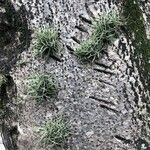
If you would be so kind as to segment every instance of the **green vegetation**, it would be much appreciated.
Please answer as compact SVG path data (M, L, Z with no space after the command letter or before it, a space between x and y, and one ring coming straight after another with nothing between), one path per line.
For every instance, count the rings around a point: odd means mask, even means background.
M83 42L80 47L76 49L76 54L79 59L85 62L88 61L92 61L92 62L97 59L100 58L101 54L101 52L105 49L107 45L112 43L115 38L116 38L118 34L117 32L121 24L122 24L121 19L119 15L116 11L113 10L112 12L106 13L102 15L94 21L93 26L93 33L90 38Z
M6 80L5 76L0 74L0 88L5 82L6 84Z
M146 88L146 85L148 89L150 85L147 85L150 83L149 81L150 65L149 60L150 62L150 40L147 39L146 31L145 26L143 15L139 5L138 0L126 0L124 8L124 16L126 17L127 23L128 35L129 35L133 45L135 48L135 50L132 58L136 63L140 73L141 78Z
M54 56L55 56L56 53L58 53L60 47L59 44L60 46L59 42L59 38L58 34L54 29L50 28L44 28L40 29L36 32L35 37L36 38L35 45L35 54L43 58L49 59L47 58Z
M140 8L139 4L139 0L127 0L125 1L124 10L124 16L126 17L127 23L127 29L130 40L131 39L133 47L134 47L134 51L132 54L132 61L135 62L137 67L138 67L138 71L140 76L140 80L141 80L144 86L144 90L145 89L147 88L148 92L150 88L150 62L149 64L150 58L150 40L147 38L145 26L145 22L143 16L142 10ZM141 112L145 109L140 106L137 107L139 107L138 112L139 110L139 119L143 121L143 124L146 126L142 126L141 130L141 134L140 132L142 138L145 139L148 137L146 136L148 132L145 127L149 124L148 119L149 121L149 109L150 111L149 102L150 99L149 99L148 95L144 94L142 96L142 102L147 103L146 108L147 111L143 114ZM137 143L137 149L141 149L143 142L145 143L146 141L142 141L142 143L140 138L139 141ZM149 146L148 145L147 142L145 145ZM137 104L137 99L135 101Z
M42 75L36 74L34 75L33 75L29 78L28 83L28 94L32 96L34 98L39 102L42 102L44 100L49 100L49 98L50 98L54 95L56 94L56 87L53 79L52 78L47 76L48 75Z
M68 138L69 132L69 131L66 124L62 118L56 118L52 120L47 122L43 127L41 127L39 131L41 138L40 142L43 147L51 146L54 147L60 147L64 146L67 136Z

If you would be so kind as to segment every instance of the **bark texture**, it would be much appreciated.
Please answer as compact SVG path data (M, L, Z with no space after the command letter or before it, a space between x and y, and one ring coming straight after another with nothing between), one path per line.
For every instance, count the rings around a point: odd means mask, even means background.
M72 134L68 140L66 146L61 149L72 150L140 150L150 150L150 113L150 102L149 55L149 50L144 55L141 51L137 52L137 46L134 42L140 42L143 40L133 40L132 33L137 38L137 33L128 26L123 30L119 38L113 44L109 46L107 50L98 62L91 64L81 64L76 58L73 52L80 44L79 43L87 39L91 33L91 21L103 12L113 9L118 9L122 15L134 15L131 13L127 14L128 5L131 4L137 8L139 12L137 17L143 17L143 32L145 32L145 40L149 41L149 30L148 30L150 18L150 2L146 1L135 1L133 4L131 0L124 1L104 0L97 1L91 0L37 0L11 0L15 12L20 12L24 7L26 22L29 29L34 30L41 27L53 26L59 31L62 45L62 51L59 57L64 61L60 62L52 59L47 62L43 60L35 59L33 55L33 48L32 43L20 56L20 60L26 60L26 65L21 66L11 65L11 74L17 87L18 101L14 101L10 95L8 96L12 101L12 103L22 106L18 113L20 113L16 122L19 124L20 133L17 144L19 150L43 150L38 145L37 135L34 132L34 128L57 114L63 114L68 122ZM50 74L54 75L58 82L59 90L57 99L51 104L48 103L43 106L37 106L33 100L26 95L26 80L29 75L36 72ZM27 38L22 41L27 42ZM15 52L19 49L15 47Z

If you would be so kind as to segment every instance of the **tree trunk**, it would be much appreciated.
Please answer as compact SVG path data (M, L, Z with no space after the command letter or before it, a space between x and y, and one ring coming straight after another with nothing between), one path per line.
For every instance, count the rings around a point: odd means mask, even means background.
M55 60L50 60L50 62L44 62L41 60L36 60L32 55L32 44L28 51L22 53L21 58L26 60L30 63L23 68L11 66L11 73L17 85L19 95L25 96L25 79L33 72L45 73L55 75L60 87L58 95L59 100L53 103L58 109L53 111L48 105L43 108L36 107L34 102L28 101L23 105L18 121L21 125L22 129L25 130L25 134L21 134L17 143L20 150L32 150L36 149L40 150L36 143L36 139L33 133L33 126L39 126L41 122L45 121L45 118L49 113L53 115L57 112L59 114L63 114L70 124L71 136L68 140L67 145L64 149L71 150L137 150L150 149L150 123L149 119L150 115L150 65L149 61L150 51L149 39L150 35L148 28L150 21L150 2L136 1L133 4L132 0L120 1L103 0L97 1L91 0L87 1L81 0L41 0L37 1L33 0L19 1L13 1L14 8L18 11L23 7L26 9L27 13L26 15L29 28L33 30L37 28L51 26L55 28L59 31L63 50L60 55L63 62L58 62ZM91 23L95 17L106 11L110 11L112 8L116 8L126 18L125 22L124 29L118 39L112 44L98 61L92 64L83 64L79 62L73 52L78 47L82 41L87 40L92 31Z

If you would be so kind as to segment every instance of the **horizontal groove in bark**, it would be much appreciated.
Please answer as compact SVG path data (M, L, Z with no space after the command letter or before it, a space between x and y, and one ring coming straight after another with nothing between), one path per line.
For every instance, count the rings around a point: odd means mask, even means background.
M79 18L83 21L89 24L92 24L92 21L86 18L82 15L79 15Z
M99 106L109 111L111 111L115 113L120 114L121 112L115 109L105 105L101 104L99 104Z
M100 69L96 68L94 68L94 70L102 73L113 75L114 75L116 74L110 71Z
M76 43L80 44L81 43L80 40L79 40L74 36L71 37Z
M50 57L59 62L63 62L63 60L57 56L55 55L50 55Z
M90 96L88 97L97 101L102 102L106 104L116 105L114 103L105 99L94 97L96 96Z
M75 52L73 48L68 45L66 45L66 47L71 53Z
M84 26L80 25L79 26L77 25L74 27L76 28L82 32L88 33L88 32L87 28L86 30Z
M123 137L119 135L115 135L115 138L125 143L126 144L131 144L132 142L132 141Z
M85 7L88 14L91 18L95 18L95 17L93 13L90 9L88 3L85 3Z
M96 61L95 64L105 68L107 69L111 69L111 67L102 63Z
M109 85L115 87L117 87L115 85L110 83L110 82L105 81L101 79L98 80L98 81Z

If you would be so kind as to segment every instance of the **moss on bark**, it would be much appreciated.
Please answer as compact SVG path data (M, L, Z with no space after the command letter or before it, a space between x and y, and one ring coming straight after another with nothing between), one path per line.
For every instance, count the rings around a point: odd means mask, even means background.
M150 80L149 76L150 70L150 62L149 64L150 58L150 40L148 39L147 38L145 26L143 15L139 5L138 0L126 0L124 7L124 14L127 19L127 27L129 36L132 41L132 43L135 49L133 56L133 60L136 61L137 65L138 66L141 78L145 86L148 87L150 86L148 82Z

